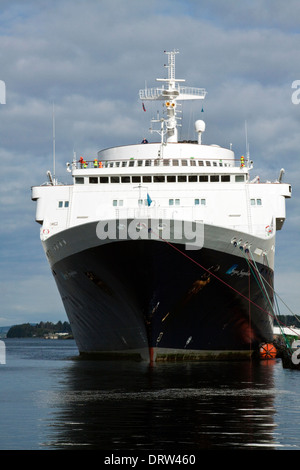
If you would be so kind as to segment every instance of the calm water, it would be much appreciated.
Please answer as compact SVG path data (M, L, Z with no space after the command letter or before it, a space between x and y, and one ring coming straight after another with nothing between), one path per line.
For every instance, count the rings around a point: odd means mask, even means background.
M144 363L126 362L84 361L76 359L78 353L74 342L69 340L6 339L6 364L0 365L0 450L95 449L115 451L155 451L190 453L205 449L259 449L300 450L300 371L284 370L279 360L256 363L213 363L159 364L151 368Z

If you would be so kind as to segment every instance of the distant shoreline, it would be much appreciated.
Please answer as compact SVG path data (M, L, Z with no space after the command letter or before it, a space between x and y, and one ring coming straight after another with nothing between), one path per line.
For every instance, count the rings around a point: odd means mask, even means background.
M63 322L60 321L56 323L48 322L41 322L36 324L24 323L19 325L15 325L8 327L6 332L2 331L5 327L0 328L0 333L1 337L12 338L33 338L56 339L73 339L73 336L70 325L67 321Z

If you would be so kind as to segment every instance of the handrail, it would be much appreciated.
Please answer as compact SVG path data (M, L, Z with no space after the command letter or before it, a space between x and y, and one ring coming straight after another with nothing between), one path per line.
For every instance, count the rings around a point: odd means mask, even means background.
M73 168L79 169L84 168L121 168L154 167L201 167L212 168L219 167L236 168L240 166L240 159L217 159L205 158L207 159L199 158L164 158L166 159L158 158L138 158L111 160L104 160L96 158L93 160L73 161Z
M169 90L162 87L156 87L150 88L143 89L139 91L139 96L141 100L153 100L166 99ZM178 99L182 98L182 99L186 96L190 95L195 97L204 98L206 94L206 90L204 88L190 87L185 86L181 87L177 86L174 91L179 95Z

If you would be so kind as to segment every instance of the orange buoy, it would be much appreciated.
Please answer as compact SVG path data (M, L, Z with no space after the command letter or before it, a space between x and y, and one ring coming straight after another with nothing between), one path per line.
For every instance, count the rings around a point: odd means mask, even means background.
M267 344L263 344L260 348L260 357L263 359L272 359L276 358L277 352L277 351L275 347L272 343L265 343Z

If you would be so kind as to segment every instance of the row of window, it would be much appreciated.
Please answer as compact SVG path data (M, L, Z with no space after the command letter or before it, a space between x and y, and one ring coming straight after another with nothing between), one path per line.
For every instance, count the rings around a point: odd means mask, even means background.
M231 175L217 175L214 174L210 175L160 175L128 176L111 176L89 177L89 183L93 184L124 183L163 183L167 182L171 183L182 182L229 182L232 180ZM245 175L233 175L235 182L245 182ZM75 177L75 184L84 184L85 182L84 177Z
M194 198L194 205L206 205L206 199L200 199L196 198L195 200ZM171 206L176 205L176 206L180 205L180 199L169 199L169 206ZM124 203L124 201L122 200L113 200L113 206L116 207L122 207ZM140 206L143 205L148 206L148 200L146 199L140 199L139 198L138 203Z
M200 199L196 198L195 200L194 198L194 205L201 205L205 206L206 204L206 199ZM180 205L180 199L169 199L169 206L178 205Z
M250 199L250 202L251 206L261 206L262 204L262 200L260 199ZM194 201L195 206L200 206L198 205L205 206L206 204L206 199L200 199L196 198ZM60 209L69 207L69 201L58 201L58 208ZM173 206L173 205L177 206L180 205L180 199L169 199L169 206ZM117 207L118 206L123 206L123 199L114 199L113 202L113 206ZM139 205L148 205L148 203L147 199L139 199L138 202Z
M194 200L194 205L206 205L206 199L202 198L202 199L197 198L195 199ZM69 206L69 201L58 201L58 208L68 208ZM255 205L260 206L262 205L262 200L260 199L251 199L250 202L251 205ZM178 205L180 205L180 199L169 199L169 206ZM113 200L113 206L115 207L119 206L120 207L124 205L124 201L122 200ZM146 199L139 199L138 202L139 205L143 205L147 206L148 204L148 200Z
M210 166L229 167L233 164L221 161L207 161L199 160L191 158L190 160L186 159L157 159L133 160L135 159L120 161L107 161L101 162L101 167L106 168L132 167L151 166L205 166L212 167ZM91 167L98 167L98 159L96 162L86 162ZM82 168L82 165L79 166Z
M59 201L58 203L58 207L61 208L65 207L66 208L70 207L69 206L69 201Z
M262 200L260 199L251 199L250 202L251 205L255 205L259 206L262 205Z

